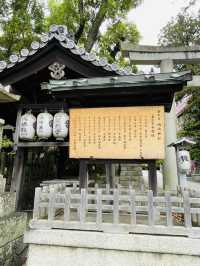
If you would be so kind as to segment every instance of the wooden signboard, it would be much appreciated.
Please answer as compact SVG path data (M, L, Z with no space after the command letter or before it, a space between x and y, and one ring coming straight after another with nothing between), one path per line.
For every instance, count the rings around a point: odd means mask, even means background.
M152 107L124 107L102 108L96 108L70 109L70 158L85 158L108 159L164 159L164 106L154 106Z

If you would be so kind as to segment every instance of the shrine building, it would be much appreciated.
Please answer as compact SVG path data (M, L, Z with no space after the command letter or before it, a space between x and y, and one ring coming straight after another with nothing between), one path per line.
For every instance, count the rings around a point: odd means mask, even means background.
M11 85L11 92L21 96L20 101L8 103L1 103L0 108L0 117L9 124L15 126L14 149L16 153L11 182L11 191L16 191L18 209L29 209L33 208L34 191L42 182L60 180L64 181L77 180L81 188L88 186L95 175L95 171L105 176L105 182L114 187L113 175L119 175L115 173L116 165L121 167L126 164L147 164L149 171L149 188L157 193L156 160L164 160L167 147L164 137L164 124L163 115L171 110L174 93L181 90L191 79L191 73L187 71L155 74L133 74L130 68L121 68L115 63L109 64L106 58L99 58L93 53L86 52L84 48L77 46L64 25L52 25L47 33L42 34L39 41L32 42L31 47L23 49L17 53L10 56L7 61L0 61L0 83L4 86ZM32 137L22 137L22 133L27 134L26 130L22 131L21 118L31 110L34 124L40 113L48 113L52 124L55 119L55 114L61 111L67 114L66 122L70 132L61 139L55 137L51 131L48 137L39 137L34 127ZM37 120L37 131L39 126L39 122ZM105 173L101 166L105 166Z

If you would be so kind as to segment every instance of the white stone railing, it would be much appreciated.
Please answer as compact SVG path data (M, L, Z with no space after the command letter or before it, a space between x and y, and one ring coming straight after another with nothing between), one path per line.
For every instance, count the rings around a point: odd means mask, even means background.
M85 230L111 232L142 233L148 234L200 236L200 227L193 223L193 216L200 216L200 198L192 198L187 191L183 192L183 197L173 196L166 192L164 196L153 196L153 192L149 191L144 195L137 194L132 190L126 190L126 194L118 189L113 189L108 192L104 189L93 188L93 192L85 189L80 190L67 188L62 192L57 192L52 188L49 193L44 191L40 188L36 188L33 214L33 218L30 223L30 227L36 229L46 228L47 229L55 228L62 229Z

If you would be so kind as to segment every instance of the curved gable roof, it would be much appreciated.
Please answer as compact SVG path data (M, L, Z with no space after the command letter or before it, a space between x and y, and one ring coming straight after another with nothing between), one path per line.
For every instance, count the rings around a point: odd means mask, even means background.
M0 82L5 85L14 83L33 74L34 73L46 67L50 64L56 61L60 63L65 64L69 68L83 76L88 77L108 76L119 75L132 75L131 68L129 67L122 69L115 63L109 64L106 58L98 58L95 53L89 53L85 51L85 49L76 45L73 39L68 32L66 26L60 25L51 25L48 33L43 33L41 36L39 41L32 42L30 49L24 48L17 54L13 54L9 57L8 61L0 61Z

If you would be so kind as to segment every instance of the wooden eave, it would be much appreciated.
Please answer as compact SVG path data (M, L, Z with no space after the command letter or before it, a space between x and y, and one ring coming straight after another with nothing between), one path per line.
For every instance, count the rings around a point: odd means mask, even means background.
M20 96L18 95L13 94L8 92L3 88L0 87L0 102L1 104L4 103L16 102L20 100Z
M184 84L191 79L191 73L186 71L186 72L149 75L143 75L112 77L105 77L89 79L62 81L56 87L56 83L48 83L42 84L42 89L46 88L48 92L58 99L66 98L68 102L78 101L78 106L86 107L103 106L124 106L157 105L164 105L167 112L170 111L173 100L174 93L181 90Z
M91 78L89 77L109 76L116 75L116 73L112 71L107 71L103 68L98 66L93 65L92 63L83 59L78 55L74 54L68 49L62 47L57 39L52 39L48 44L48 45L44 47L39 49L36 53L28 57L23 61L18 63L14 66L5 70L0 73L0 82L4 85L11 85L34 74L47 67L51 64L55 62L55 61L65 65L69 68L78 73L82 76Z

